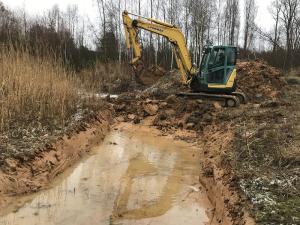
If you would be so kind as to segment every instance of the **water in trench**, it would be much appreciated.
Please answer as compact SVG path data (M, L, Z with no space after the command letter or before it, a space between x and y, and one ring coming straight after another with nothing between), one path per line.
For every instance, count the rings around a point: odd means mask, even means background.
M210 221L209 216L212 209L203 189L198 182L199 164L197 156L197 150L182 142L176 142L170 139L152 134L150 131L118 129L108 135L102 145L93 150L93 154L77 165L70 171L63 175L48 189L31 196L24 197L16 200L21 206L12 212L0 218L0 225L114 225L181 225L185 224L194 225L205 224Z

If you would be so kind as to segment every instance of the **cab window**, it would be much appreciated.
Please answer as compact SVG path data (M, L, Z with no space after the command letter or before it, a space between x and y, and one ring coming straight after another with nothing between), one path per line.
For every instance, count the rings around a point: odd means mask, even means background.
M207 61L209 56L210 50L208 49L207 48L204 52L203 56L202 57L201 68L205 68L206 66Z
M227 66L234 66L236 63L236 49L234 48L228 48L227 51Z
M223 48L216 48L211 51L208 67L211 68L213 68L225 66L225 49Z

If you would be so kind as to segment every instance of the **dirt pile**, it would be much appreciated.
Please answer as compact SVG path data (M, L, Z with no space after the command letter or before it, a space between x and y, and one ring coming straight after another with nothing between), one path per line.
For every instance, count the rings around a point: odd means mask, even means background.
M151 124L161 129L181 128L191 130L195 130L201 132L205 126L213 123L216 119L217 112L223 108L219 104L215 103L207 102L200 100L187 100L182 98L178 98L174 95L169 96L163 100L151 99L150 98L144 99L133 96L124 95L117 99L111 99L110 101L113 105L119 122L130 122L139 123L144 119L148 118Z
M248 62L241 62L237 64L238 78L237 77L238 85L238 89L245 93L250 100L258 103L266 99L273 99L277 97L282 89L285 85L285 82L283 78L283 74L275 68L262 61L252 61Z
M167 73L165 69L157 65L153 65L144 70L139 78L144 85L149 86L154 84Z
M189 90L188 86L184 85L181 80L181 76L178 70L172 70L159 79L156 83L151 86L147 88L143 91L143 94L149 97L164 98L168 97L167 96L175 94L182 91L189 91Z

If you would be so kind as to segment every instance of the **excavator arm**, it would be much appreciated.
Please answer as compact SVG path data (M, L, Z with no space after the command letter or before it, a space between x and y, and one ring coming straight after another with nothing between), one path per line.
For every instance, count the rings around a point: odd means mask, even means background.
M134 56L131 63L133 66L135 68L141 59L141 54L142 50L138 38L138 31L141 29L160 35L166 38L173 45L173 49L177 65L180 71L183 83L188 84L191 82L192 77L198 73L197 69L194 68L191 59L189 52L186 45L186 41L184 36L180 29L174 25L170 24L157 20L149 18L142 17L138 15L132 14L124 11L122 15L124 25L126 41L126 45L128 49L132 48ZM128 15L138 16L138 19L133 19Z

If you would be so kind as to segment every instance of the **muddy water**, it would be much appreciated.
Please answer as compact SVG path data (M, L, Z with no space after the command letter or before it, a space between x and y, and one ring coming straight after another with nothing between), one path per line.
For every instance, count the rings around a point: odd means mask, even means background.
M48 189L34 195L16 199L15 209L10 213L0 218L0 225L102 225L149 225L181 225L185 224L194 225L206 224L210 221L209 216L212 208L202 188L198 183L199 168L196 150L187 144L179 142L152 134L151 130L146 130L134 128L119 127L119 129L111 132L101 146L97 147L89 157L64 174Z

